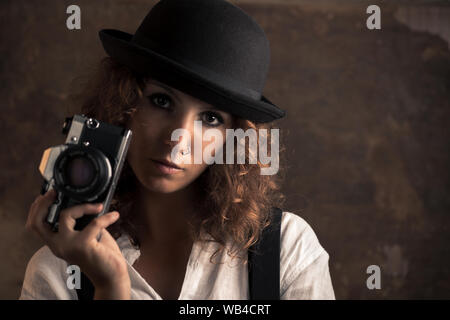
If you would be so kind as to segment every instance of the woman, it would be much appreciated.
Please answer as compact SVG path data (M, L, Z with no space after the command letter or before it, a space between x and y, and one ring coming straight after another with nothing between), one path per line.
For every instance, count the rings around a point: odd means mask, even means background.
M247 150L244 164L182 162L177 160L186 157L193 159L195 151L190 149L195 138L212 128L226 137L226 129L272 129L273 122L286 114L261 94L268 69L270 52L268 40L259 25L239 8L223 0L162 0L152 8L134 35L107 29L100 32L102 43L109 57L103 58L99 72L86 87L83 97L82 112L88 116L131 129L133 136L110 212L95 219L82 231L74 231L75 219L85 214L96 214L102 209L94 204L85 204L65 209L61 213L58 232L54 233L42 222L54 197L52 191L37 197L30 210L26 226L37 233L47 244L34 255L28 265L20 299L78 299L75 290L67 288L67 265L78 265L94 285L96 299L248 299L247 251L270 223L269 209L274 206L282 207L283 196L279 192L279 175L261 175L262 163L250 164ZM328 255L307 223L297 215L284 210L281 222L280 299L335 299L328 268ZM186 130L180 141L171 141L171 135L177 128ZM173 158L172 152L178 143L183 149ZM195 133L195 121L200 121L203 131ZM202 153L214 141L202 141ZM222 144L224 160L227 152Z

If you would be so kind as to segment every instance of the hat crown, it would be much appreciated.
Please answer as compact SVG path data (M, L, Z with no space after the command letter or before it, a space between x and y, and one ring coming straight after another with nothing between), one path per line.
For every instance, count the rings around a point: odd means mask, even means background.
M186 66L195 66L239 84L250 90L262 93L270 62L270 47L269 42L263 30L252 18L239 8L224 0L162 0L156 4L146 16L134 35L131 41L137 45L147 48L164 55Z

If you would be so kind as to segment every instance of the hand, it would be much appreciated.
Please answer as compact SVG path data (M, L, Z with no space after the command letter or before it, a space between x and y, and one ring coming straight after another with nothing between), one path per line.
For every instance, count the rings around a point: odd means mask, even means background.
M85 214L98 214L102 209L102 204L85 203L62 210L60 214L58 232L53 232L50 225L45 220L50 206L56 198L55 190L50 190L44 195L39 195L31 205L25 227L34 232L46 243L55 256L65 260L70 264L78 265L82 271L86 274L96 288L96 297L100 297L97 292L111 292L113 298L129 298L130 290L130 281L126 262L115 240L105 228L114 223L119 217L119 213L115 211L110 212L94 219L82 231L74 230L76 219L81 217ZM100 234L100 241L96 240Z

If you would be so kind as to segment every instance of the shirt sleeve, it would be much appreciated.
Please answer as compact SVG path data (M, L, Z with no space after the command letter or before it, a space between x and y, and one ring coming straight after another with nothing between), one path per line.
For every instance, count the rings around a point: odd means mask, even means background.
M329 256L327 252L321 245L316 235L310 225L302 218L290 212L283 212L281 231L280 273L280 296L282 300L334 300L335 296L329 270Z
M19 300L77 300L76 290L67 288L67 279L69 275L66 272L68 266L67 262L55 256L47 246L44 246L37 251L32 257L28 263L25 274L20 297Z

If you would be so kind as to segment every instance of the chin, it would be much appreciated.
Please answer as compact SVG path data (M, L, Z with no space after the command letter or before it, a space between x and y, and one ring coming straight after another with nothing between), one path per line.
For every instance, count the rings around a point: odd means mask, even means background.
M189 184L189 183L178 181L168 179L164 177L151 177L146 181L145 186L146 188L151 191L161 193L172 193L182 189L187 185Z

